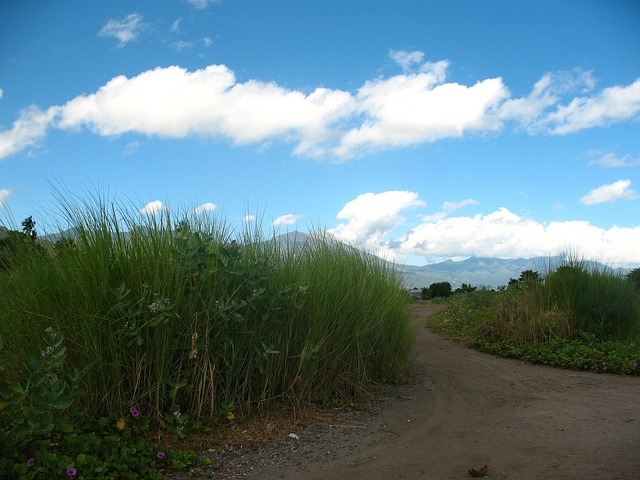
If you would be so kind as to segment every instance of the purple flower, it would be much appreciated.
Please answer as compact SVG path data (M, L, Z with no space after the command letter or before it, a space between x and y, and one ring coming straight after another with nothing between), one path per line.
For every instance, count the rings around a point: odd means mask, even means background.
M33 458L29 458L26 462L27 467L33 467L35 463L35 459Z
M159 459L163 459L165 457L165 453L161 451L157 453L157 458Z
M134 406L133 405L130 409L130 414L134 417L138 417L140 414L139 410Z
M77 474L77 470L74 468L68 468L67 470L67 474L71 479L75 478Z

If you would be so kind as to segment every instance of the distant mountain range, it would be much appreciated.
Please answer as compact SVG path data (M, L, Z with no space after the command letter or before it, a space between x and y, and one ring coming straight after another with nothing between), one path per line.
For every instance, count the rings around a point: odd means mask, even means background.
M407 287L423 288L437 282L449 282L455 290L463 283L478 287L495 288L502 285L507 285L511 278L518 279L522 271L531 270L536 271L542 274L549 269L549 258L543 257L527 259L526 258L508 259L481 257L471 257L461 261L448 260L441 262L422 266L400 265L399 269L404 275Z

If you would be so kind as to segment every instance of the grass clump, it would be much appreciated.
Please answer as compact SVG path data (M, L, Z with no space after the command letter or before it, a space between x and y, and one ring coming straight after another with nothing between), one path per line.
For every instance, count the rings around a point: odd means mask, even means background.
M554 269L549 268L546 274L540 276L535 272L524 272L520 279L496 291L477 291L453 296L448 300L446 308L430 321L431 328L478 349L491 353L525 360L534 363L540 363L574 369L637 375L640 356L640 296L632 281L610 269L592 267L586 262L566 258Z
M40 333L49 327L65 337L65 366L55 375L77 382L64 388L83 393L72 401L80 421L69 415L70 404L54 410L61 425L42 420L44 412L35 414L45 424L32 428L30 439L57 429L65 442L92 418L104 418L112 431L134 406L153 427L164 428L179 438L195 423L213 426L269 405L284 403L299 406L329 398L355 401L375 382L401 381L406 375L414 332L400 275L387 263L335 241L323 234L309 236L304 244L282 244L275 238L265 239L257 229L237 232L218 220L197 216L173 217L167 212L141 217L134 211L99 200L79 205L63 203L62 212L73 233L53 243L15 233L2 246L0 270L0 339L5 344L0 356L4 385L19 385L28 353L41 350ZM26 466L27 445L15 444L12 459ZM5 414L3 426L14 432L17 427ZM4 390L9 403L15 400L9 390ZM31 406L20 404L20 412L28 412ZM73 429L60 428L66 420Z

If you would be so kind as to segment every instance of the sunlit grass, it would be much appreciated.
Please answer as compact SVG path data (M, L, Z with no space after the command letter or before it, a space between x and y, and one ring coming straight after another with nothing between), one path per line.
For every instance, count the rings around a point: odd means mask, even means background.
M539 278L514 283L498 291L479 291L451 296L446 308L430 322L431 328L476 348L489 352L523 359L536 363L543 363L570 368L631 374L639 374L638 363L640 359L640 295L633 282L609 268L594 268L587 262L568 257L561 264L549 267Z
M302 403L331 398L357 398L375 382L403 380L415 334L400 276L389 264L337 242L324 234L312 235L304 245L284 247L273 238L263 238L259 228L238 231L209 216L173 215L166 211L150 216L140 216L137 210L95 199L75 204L62 202L63 223L76 231L71 242L60 242L54 246L41 241L42 254L20 253L13 266L0 271L0 334L5 341L1 359L7 378L18 374L26 354L38 349L43 330L51 326L63 332L67 341L69 368L81 371L84 412L93 415L121 414L135 404L147 415L166 422L177 410L193 418L213 419L275 402Z

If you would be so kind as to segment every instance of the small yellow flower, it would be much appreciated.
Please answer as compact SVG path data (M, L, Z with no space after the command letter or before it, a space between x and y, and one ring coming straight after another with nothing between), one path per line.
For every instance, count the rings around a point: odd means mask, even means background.
M226 418L230 421L235 419L235 416L233 412L229 412L226 414Z
M124 429L126 424L125 419L121 417L122 418L119 418L116 424L116 426L118 429L123 430Z

